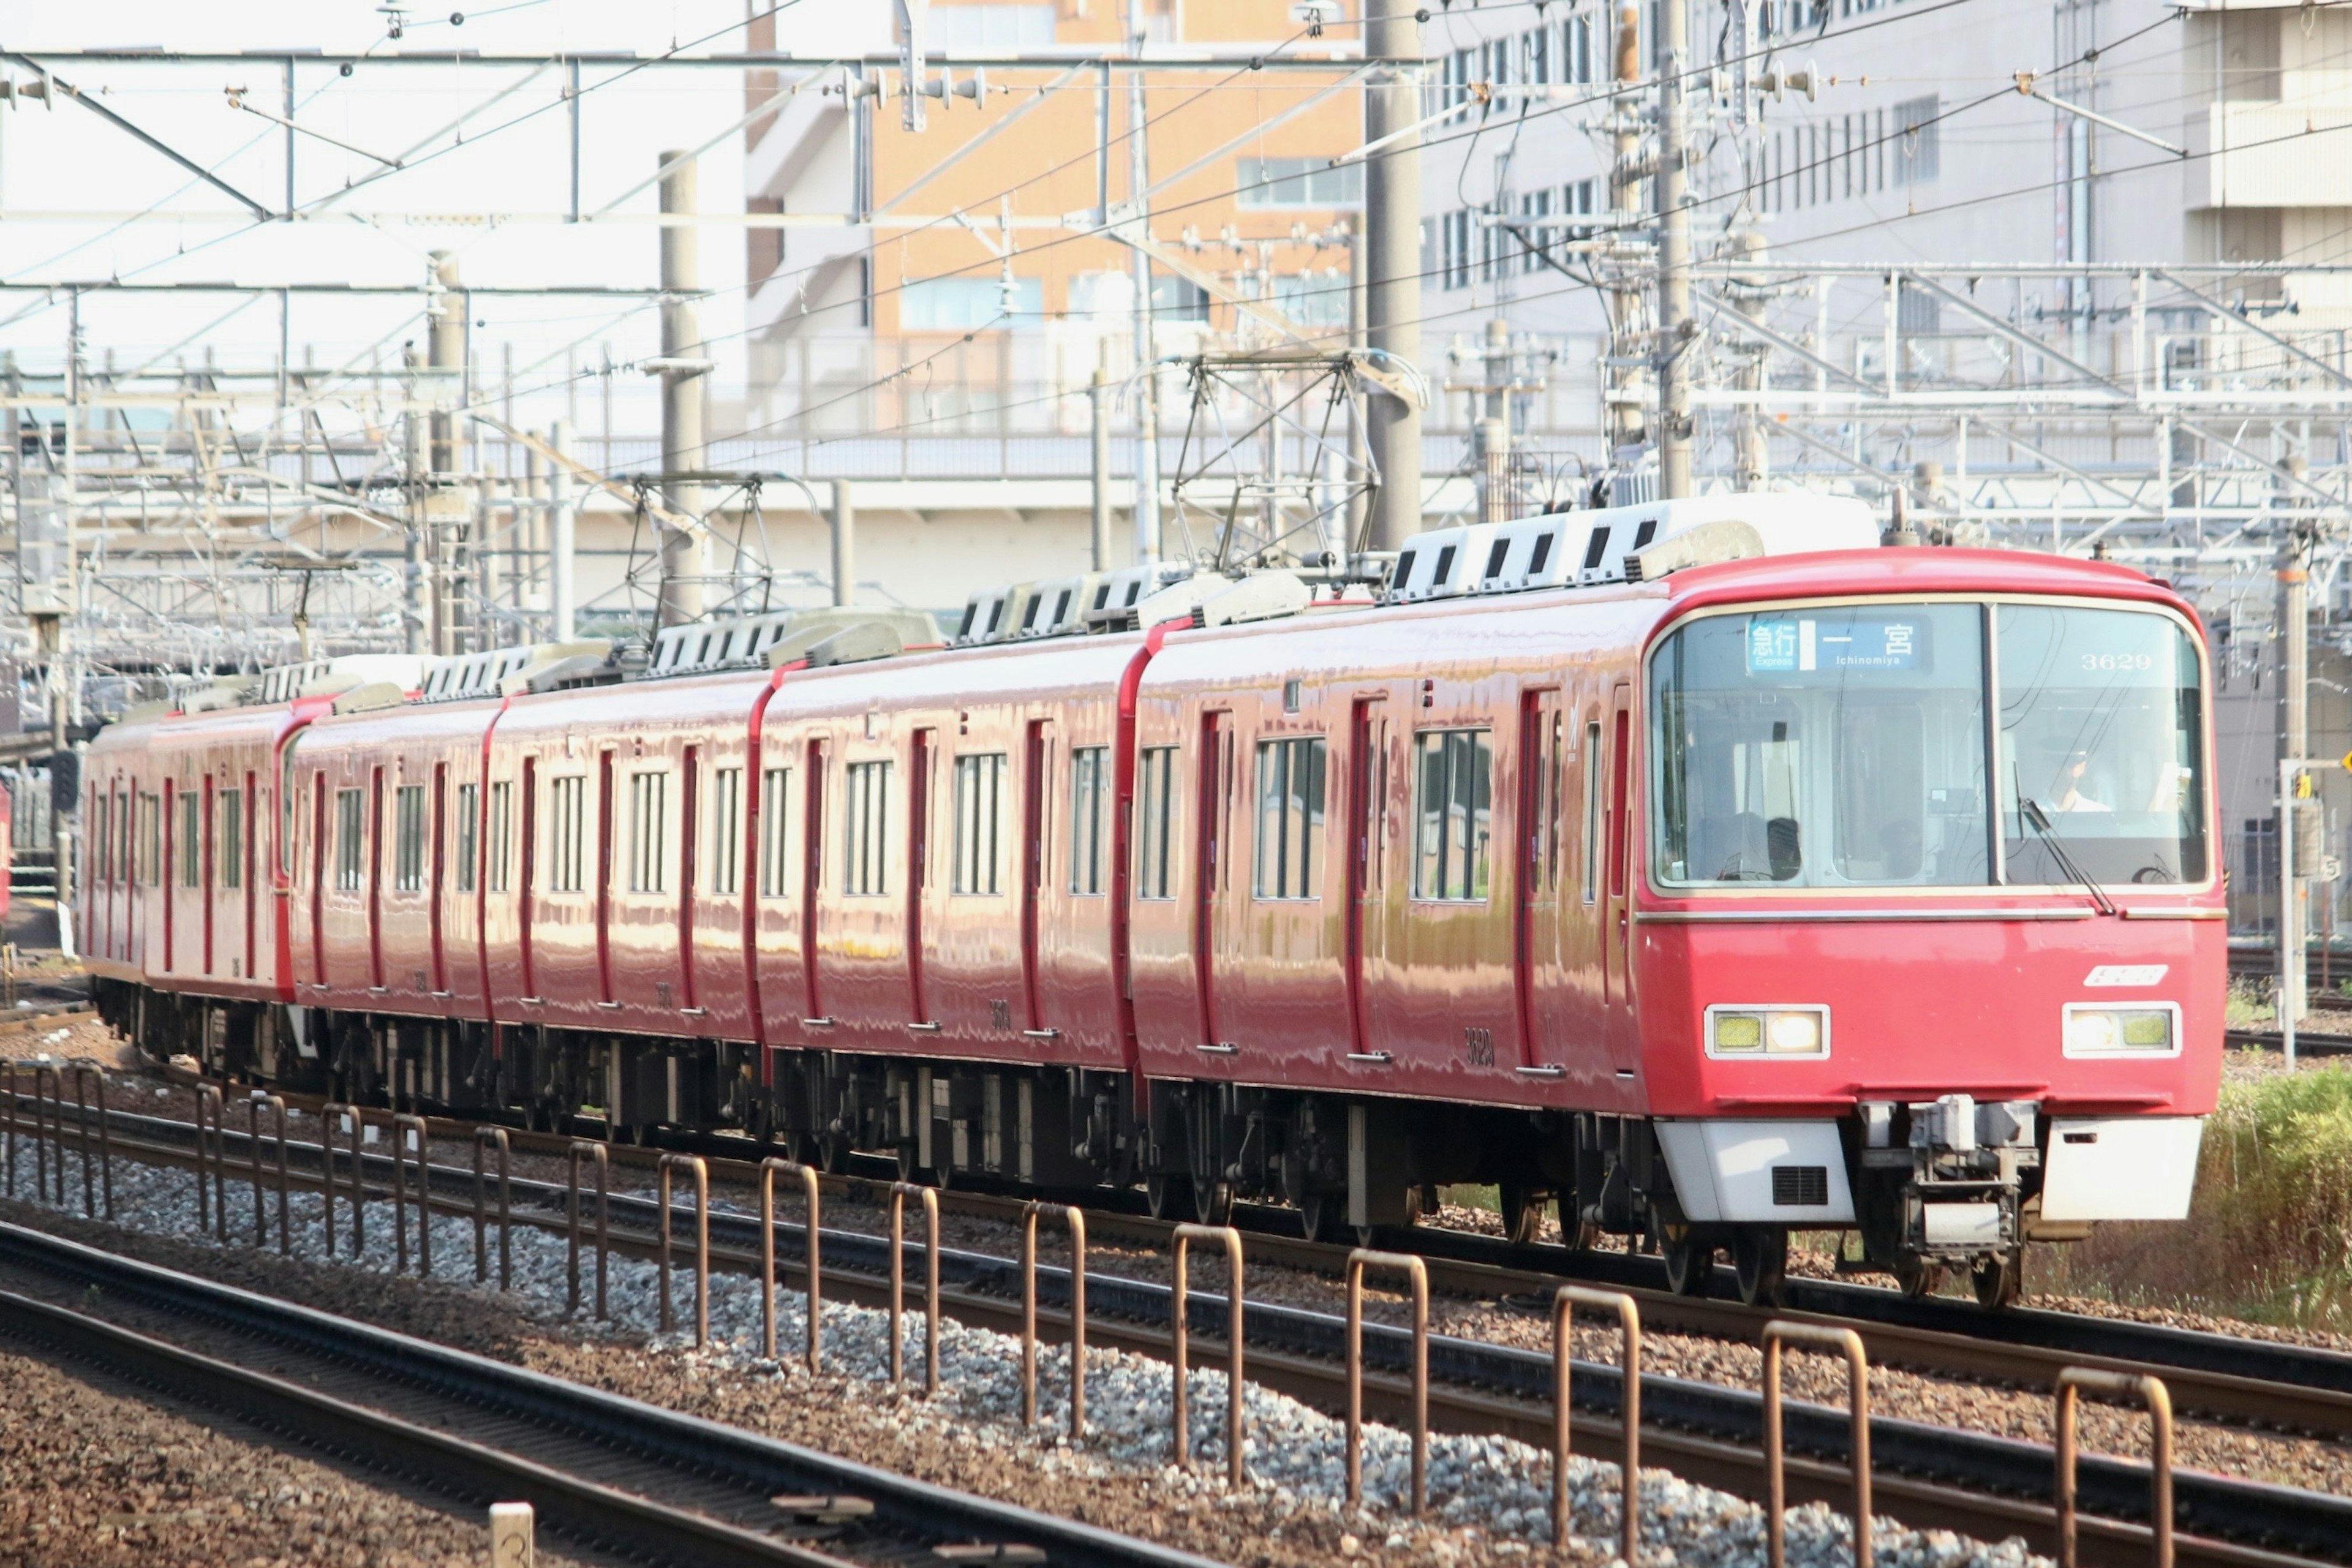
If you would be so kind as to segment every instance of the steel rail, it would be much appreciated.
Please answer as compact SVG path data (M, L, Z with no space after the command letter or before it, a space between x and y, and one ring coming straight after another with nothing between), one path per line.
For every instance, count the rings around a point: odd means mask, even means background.
M1993 1537L2019 1532L2046 1549L2057 1540L2053 1450L2049 1446L1875 1415L1870 1425L1879 1510L1913 1524ZM2181 1563L2249 1565L2316 1561L2352 1564L2352 1500L2231 1478L2187 1474L2179 1482ZM1761 1398L1755 1393L1644 1373L1642 1380L1643 1447L1656 1462L1686 1478L1760 1501L1765 1485ZM1552 1358L1516 1348L1433 1335L1429 1418L1434 1429L1503 1434L1547 1447L1554 1436ZM1333 1314L1252 1301L1244 1313L1251 1380L1335 1409L1344 1390L1345 1320ZM2144 1563L2148 1548L2147 1467L2092 1457L2082 1462L2083 1547L2086 1562ZM1169 1286L1090 1272L1087 1281L1090 1339L1166 1360L1171 1349ZM1785 1407L1790 1496L1840 1504L1852 1493L1845 1413L1799 1403ZM1018 1334L1023 1272L1018 1259L942 1247L942 1309L962 1321ZM880 1237L826 1228L822 1234L827 1294L885 1306L890 1245ZM1622 1377L1613 1366L1576 1363L1577 1450L1613 1459L1621 1447ZM1395 1420L1410 1416L1412 1336L1402 1328L1365 1325L1366 1403ZM761 1255L756 1216L713 1213L713 1265L750 1274ZM658 1206L647 1197L614 1194L614 1247L640 1257L654 1257ZM1229 1305L1221 1296L1196 1291L1188 1302L1193 1356L1204 1363L1225 1353L1219 1333ZM567 1189L518 1179L519 1221L562 1228ZM1044 1325L1066 1332L1068 1271L1041 1266L1036 1271ZM470 1214L464 1169L437 1165L438 1205L451 1214ZM802 1226L777 1226L778 1255L796 1258L806 1243ZM883 1184L850 1183L876 1198Z
M762 1510L772 1497L863 1500L867 1546L1027 1545L1072 1568L1212 1568L1204 1558L1024 1508L959 1492L749 1432L26 1229L0 1223L0 1258L59 1278L87 1280L120 1299L334 1363L339 1369L635 1458L675 1477L720 1482ZM823 1552L586 1479L579 1475L25 1296L0 1289L0 1334L41 1342L157 1388L474 1501L520 1497L534 1503L551 1530L657 1562L841 1568L841 1552L866 1556L849 1538Z

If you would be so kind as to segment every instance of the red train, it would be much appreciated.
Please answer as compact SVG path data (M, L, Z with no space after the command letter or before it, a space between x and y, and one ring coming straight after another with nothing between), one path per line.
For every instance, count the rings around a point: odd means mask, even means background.
M1667 503L1425 535L1400 558L1384 603L1326 599L1290 575L1175 580L1145 570L976 597L957 647L922 648L929 618L827 612L665 632L648 671L625 679L603 649L511 650L436 667L278 671L226 706L125 721L89 749L82 936L107 1017L147 1047L255 1079L548 1124L583 1117L631 1138L669 1128L736 1130L840 1164L853 1150L890 1152L908 1173L1064 1189L1143 1183L1156 1209L1216 1215L1239 1196L1294 1203L1312 1235L1408 1221L1435 1183L1495 1182L1521 1234L1553 1197L1572 1231L1650 1235L1685 1289L1727 1249L1749 1296L1775 1287L1790 1229L1843 1230L1914 1289L1964 1267L1989 1305L2014 1297L2024 1239L2080 1236L2095 1219L2179 1217L2220 1073L2225 963L2205 643L2191 609L2164 584L2107 564L2018 553L1884 547L1859 504L1792 496Z

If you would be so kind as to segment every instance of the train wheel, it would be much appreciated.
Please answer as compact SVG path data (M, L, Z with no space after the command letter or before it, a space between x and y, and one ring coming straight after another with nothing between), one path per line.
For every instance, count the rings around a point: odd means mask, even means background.
M846 1132L827 1132L817 1135L815 1141L818 1161L823 1170L831 1174L842 1174L847 1171L852 1149L851 1142Z
M1534 1243L1540 1234L1546 1207L1551 1194L1539 1190L1505 1184L1498 1190L1498 1205L1505 1237L1510 1244L1525 1246Z
M1192 1212L1192 1182L1188 1175L1155 1173L1146 1175L1145 1186L1148 1212L1155 1220L1171 1221L1189 1217Z
M1669 1289L1677 1295L1703 1297L1715 1262L1716 1246L1701 1242L1691 1226L1679 1227L1679 1234L1662 1235L1660 1249Z
M1299 1201L1304 1233L1307 1240L1324 1243L1338 1243L1346 1237L1347 1194L1340 1192L1308 1192Z
M1193 1184L1192 1190L1195 1197L1194 1216L1200 1224L1212 1226L1231 1225L1234 1203L1234 1192L1230 1183L1221 1181L1206 1184Z
M1971 1281L1976 1298L1980 1307L1989 1311L2001 1310L2014 1304L2022 1293L2022 1255L2011 1253L1975 1265L1971 1270Z
M1741 1301L1748 1305L1778 1305L1785 1279L1788 1241L1786 1230L1769 1226L1743 1226L1735 1234L1731 1251Z
M1906 1254L1896 1259L1895 1272L1899 1288L1906 1298L1921 1299L1934 1294L1942 1283L1944 1270L1912 1255Z

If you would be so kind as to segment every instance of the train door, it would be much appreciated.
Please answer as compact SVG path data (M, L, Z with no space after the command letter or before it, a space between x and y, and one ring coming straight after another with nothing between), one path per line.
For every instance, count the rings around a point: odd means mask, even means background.
M1564 784L1572 738L1559 689L1528 691L1522 696L1518 756L1516 898L1514 955L1522 1068L1554 1071L1562 1066L1570 1031L1568 978L1562 963L1564 929L1561 883Z
M832 1017L824 1012L819 978L818 918L824 860L827 749L822 738L811 738L805 746L802 861L802 953L805 1004L803 1024L820 1028L832 1025Z
M518 944L524 1001L534 1005L542 999L537 984L533 946L533 923L539 839L536 832L538 769L536 757L526 755L521 761L520 787L520 862L518 875Z
M1602 906L1603 999L1610 1008L1612 1027L1631 1016L1629 859L1631 855L1631 688L1621 682L1614 689L1608 734L1607 849L1603 867L1606 887Z
M382 897L383 852L385 831L383 770L379 764L371 770L370 818L366 905L369 935L371 988L378 994L387 990L382 944Z
M215 826L216 802L214 775L208 771L204 777L201 794L201 817L199 830L201 876L199 892L202 913L202 973L210 975L215 970L215 890L217 886Z
M313 774L313 818L310 837L311 855L310 881L310 931L315 984L323 989L328 980L327 947L324 932L324 900L328 868L328 815L326 777L323 769Z
M1049 1040L1054 1035L1044 1017L1040 981L1040 906L1045 891L1048 784L1053 748L1048 721L1032 721L1027 726L1023 767L1023 839L1020 899L1020 937L1026 1037Z
M1230 1055L1236 1047L1221 1017L1219 989L1230 977L1234 920L1229 895L1233 805L1236 765L1234 718L1229 710L1204 714L1196 782L1196 852L1193 879L1195 908L1193 944L1202 1049Z
M936 731L925 728L913 730L910 739L907 822L908 840L906 902L907 945L910 1026L924 1032L937 1032L939 1026L932 1016L925 984L926 949L925 904L929 889L929 846L933 760L936 751Z
M431 803L428 914L433 995L446 998L450 992L446 962L444 900L446 896L445 844L447 828L447 763L438 762L435 763Z
M1352 704L1348 770L1349 847L1346 942L1347 989L1350 1011L1351 1051L1367 1058L1379 1049L1380 981L1388 949L1385 855L1389 773L1389 725L1384 700L1377 697L1359 699Z
M615 817L614 796L614 752L609 748L599 752L596 879L594 898L595 953L600 1005L610 1007L618 1005L614 994L611 957L612 881L614 873Z
M696 902L698 893L699 805L702 748L695 743L684 746L681 768L677 944L681 1008L689 1017L698 1014L695 942Z
M245 976L248 981L257 978L257 888L258 854L255 837L262 820L257 772L247 769L238 806L243 815L242 831L239 836L240 870L244 893Z

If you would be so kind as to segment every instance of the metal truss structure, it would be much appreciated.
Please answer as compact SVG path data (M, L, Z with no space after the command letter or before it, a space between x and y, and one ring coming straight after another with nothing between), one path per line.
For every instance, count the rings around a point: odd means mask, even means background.
M1169 495L1174 525L1195 562L1223 571L1276 565L1316 567L1340 574L1362 552L1366 499L1379 481L1362 438L1362 402L1370 381L1360 353L1271 348L1203 353L1183 362L1189 388L1188 409Z

